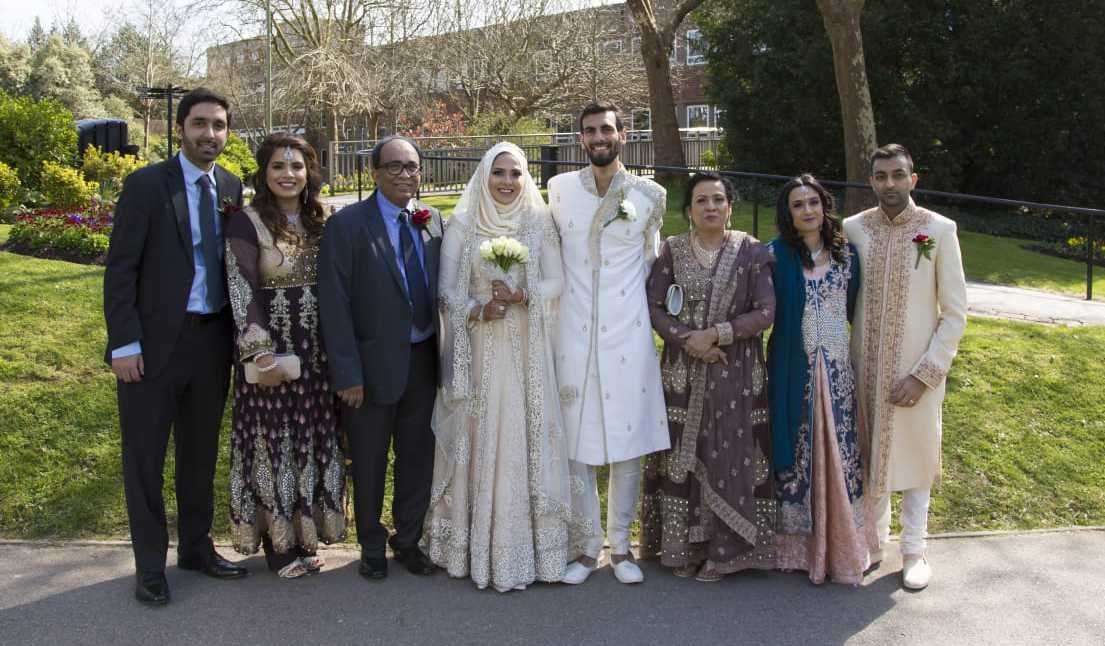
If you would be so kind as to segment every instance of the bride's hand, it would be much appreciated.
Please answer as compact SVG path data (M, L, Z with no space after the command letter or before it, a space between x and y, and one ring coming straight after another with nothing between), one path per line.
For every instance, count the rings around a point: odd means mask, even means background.
M512 290L506 283L500 280L492 280L492 299L500 301L509 304L522 303L525 298L525 292L520 288Z
M489 321L500 320L504 318L506 314L507 306L505 302L497 300L491 300L482 306L483 311L482 318L485 321Z

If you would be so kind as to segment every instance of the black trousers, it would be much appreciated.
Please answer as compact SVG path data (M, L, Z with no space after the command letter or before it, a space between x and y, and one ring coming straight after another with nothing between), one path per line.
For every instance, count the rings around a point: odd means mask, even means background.
M434 340L412 344L407 386L401 398L396 404L378 405L366 400L358 410L343 405L341 423L348 440L354 487L354 507L358 537L364 557L384 557L388 542L397 551L417 546L422 534L423 521L429 504L434 458L434 438L430 424L436 392L438 366ZM395 459L392 509L396 532L390 539L381 519L389 451L394 442Z
M211 549L210 531L213 517L213 484L219 444L218 437L230 381L232 330L229 311L227 307L221 314L201 319L187 317L167 366L155 377L145 377L137 383L118 382L118 398L122 436L122 461L125 493L136 566L138 573L155 573L164 571L168 541L168 533L162 492L164 464L170 430L174 434L176 470L175 487L178 511L178 558L206 559Z

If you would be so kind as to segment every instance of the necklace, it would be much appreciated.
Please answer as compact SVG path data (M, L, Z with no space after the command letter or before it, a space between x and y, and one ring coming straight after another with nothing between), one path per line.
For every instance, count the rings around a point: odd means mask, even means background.
M699 243L697 234L692 234L691 241L692 251L699 263L707 268L713 267L715 261L728 238L728 232L726 232L722 239L722 244L715 249L711 250L707 250Z

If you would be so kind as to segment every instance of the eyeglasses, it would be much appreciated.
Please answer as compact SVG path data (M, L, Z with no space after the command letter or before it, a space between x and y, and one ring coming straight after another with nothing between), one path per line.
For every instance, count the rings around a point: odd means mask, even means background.
M404 163L397 161L392 161L380 165L390 176L399 176L404 170L409 176L414 176L420 174L421 168L419 164L415 162L410 162Z

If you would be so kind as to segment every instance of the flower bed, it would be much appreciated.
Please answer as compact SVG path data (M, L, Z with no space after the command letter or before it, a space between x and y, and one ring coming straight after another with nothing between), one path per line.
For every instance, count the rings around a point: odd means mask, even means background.
M7 247L10 251L40 257L58 259L88 264L103 264L107 252L113 221L113 204L98 204L88 207L68 209L46 208L18 214L9 236Z

